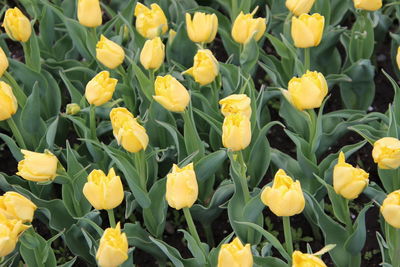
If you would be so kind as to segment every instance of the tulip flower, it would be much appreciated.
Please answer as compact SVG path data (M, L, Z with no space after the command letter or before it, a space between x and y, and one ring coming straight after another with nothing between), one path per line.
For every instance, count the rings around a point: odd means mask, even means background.
M111 69L115 69L116 68L123 63L125 57L125 53L123 49L123 48L114 42L108 39L103 35L101 35L100 41L97 43L96 48L96 57L102 64Z
M157 69L163 64L165 56L165 46L161 40L160 37L156 37L155 39L149 40L146 41L142 50L140 54L140 61L144 68L147 69L152 69L156 70Z
M173 164L172 172L167 175L166 192L166 199L170 207L179 210L183 208L190 208L194 204L198 197L198 185L195 173L193 167L193 163L191 163L180 169L176 164Z
M128 258L128 242L126 234L121 232L120 222L118 223L115 228L108 228L104 231L103 235L100 240L99 248L96 254L96 257L99 267L116 267L120 265L125 262Z
M151 9L140 3L137 3L135 9L134 14L136 18L136 28L139 33L144 37L148 39L152 39L156 37L166 33L168 29L168 24L167 19L163 11L160 6L155 3L151 4Z
M165 77L159 76L157 77L155 83L155 94L153 97L156 101L166 109L173 112L183 112L189 103L190 101L190 96L187 90L177 79L170 75L163 76Z
M322 38L324 27L324 17L317 13L313 14L314 15L303 14L298 17L292 17L292 21L291 34L294 41L294 45L299 48L306 48L318 46L320 43Z
M306 254L299 251L295 251L292 255L292 263L293 261L292 267L327 267L327 265L318 257L314 255L310 254Z
M369 174L360 168L356 168L349 164L345 162L345 156L343 152L340 152L338 162L334 167L333 176L333 181L334 189L336 193L341 195L345 198L350 200L358 197L362 192L368 184L368 180Z
M203 86L209 84L215 80L218 75L219 71L219 66L218 62L210 50L206 49L200 49L196 54L194 58L194 66L182 73L184 74L188 74L194 77L196 82Z
M125 108L113 108L110 113L110 117L114 136L117 140L118 144L123 146L125 150L135 153L140 151L145 150L148 144L148 136L144 127L140 125L130 112Z
M375 11L381 8L382 6L382 0L353 0L355 8L370 11Z
M225 117L230 115L237 114L241 114L249 118L251 117L252 110L251 107L251 100L247 95L243 94L233 94L220 100L219 103L221 106L221 112Z
M16 7L14 8L10 8L6 11L4 19L2 26L5 28L6 32L10 38L16 41L25 42L29 40L32 31L30 22L28 18L21 12L21 10Z
M24 159L18 163L18 170L17 175L18 175L27 180L37 182L44 182L53 180L57 175L57 167L58 161L57 157L53 155L50 151L47 150L43 153L39 153L26 150L21 150L22 154L24 155Z
M186 13L186 26L188 35L191 40L196 43L211 43L215 38L218 28L218 17L214 14L208 14L200 12L195 12L192 20L190 13Z
M268 186L263 189L261 196L261 199L264 204L269 207L274 214L278 216L292 216L298 214L302 212L305 206L305 200L300 183L300 181L293 181L292 178L287 175L284 170L280 169L275 175L272 188Z
M101 106L111 100L117 84L118 80L110 77L110 73L107 71L102 71L95 76L92 80L90 80L86 86L85 96L89 104L97 106Z
M379 168L384 169L397 169L400 165L400 140L396 138L390 137L385 137L376 141L373 146L372 155L375 163L377 163Z
M286 6L294 15L299 16L304 13L309 13L315 1L316 0L286 0Z
M251 140L251 125L250 121L248 117L239 113L235 114L226 116L223 122L222 131L222 138L223 146L233 151L237 151L244 150L250 144Z
M396 59L397 65L400 71L400 47L399 45L397 52L397 53Z
M6 83L2 81L0 81L0 121L6 120L12 117L16 112L18 108L18 104L11 87Z
M4 72L6 71L9 66L9 62L7 57L3 49L0 46L0 77L3 76Z
M86 198L91 204L95 209L102 210L102 209L109 210L114 208L118 206L122 203L124 196L123 186L120 177L116 175L114 170L112 167L109 171L108 176L101 170L93 170L89 175L85 184L83 188L83 193Z
M168 43L172 43L174 39L176 36L177 32L172 29L171 29L168 34Z
M328 86L326 81L324 77L321 73L317 72L312 72L308 71L300 78L294 77L289 81L288 90L283 90L283 94L291 104L295 107L300 110L308 109L319 108L328 92Z
M381 208L380 206L380 211L382 214L386 222L392 226L396 228L400 228L400 190L397 190L387 195L386 199L383 202Z
M265 18L253 18L255 12L249 14L245 14L241 11L235 20L233 24L231 34L234 40L238 43L243 44L248 43L253 37L257 41L261 39L266 29L266 23Z
M4 215L0 213L0 257L4 257L13 252L15 248L18 241L19 237L24 231L30 227L31 226L24 225L21 220L11 219L7 219Z
M217 267L253 267L253 257L250 244L243 245L237 236L231 243L225 244L222 245L218 256L218 263Z
M79 105L75 103L69 103L71 104L67 104L66 109L66 114L71 115L75 115L81 111L81 109Z
M9 219L14 219L19 220L23 222L32 222L35 210L37 209L37 206L30 200L24 196L16 192L8 191L2 196L0 196L0 213L7 217Z
M102 23L102 14L100 6L99 0L78 0L77 11L77 16L80 24L87 27L96 27L101 25Z

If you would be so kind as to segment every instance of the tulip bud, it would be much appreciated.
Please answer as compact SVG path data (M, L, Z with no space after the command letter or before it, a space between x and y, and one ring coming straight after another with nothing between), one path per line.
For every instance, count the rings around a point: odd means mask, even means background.
M338 162L334 167L333 176L333 183L335 192L340 195L349 200L357 198L362 192L368 184L368 180L369 174L360 168L356 168L345 162L345 156L343 152L340 152Z
M186 13L186 26L188 35L191 40L196 43L211 43L215 38L218 28L218 17L214 14L208 14L200 12L195 12L192 20L190 13Z
M104 231L103 235L100 240L99 248L96 254L96 258L98 262L99 267L116 267L120 265L125 262L128 258L128 241L125 233L121 233L120 223L117 223L116 228L108 228Z
M193 67L182 73L184 74L188 74L194 77L195 81L201 85L206 85L214 81L218 75L219 71L219 67L218 62L210 50L206 49L200 49L196 54L194 58L194 63Z
M0 46L0 77L2 76L9 66L9 62L7 57L3 49Z
M142 50L140 54L140 61L144 68L147 69L157 69L163 64L165 56L165 46L161 40L160 37L156 37L155 39L149 40L146 41Z
M6 120L12 117L16 112L18 108L18 104L16 99L12 91L12 88L6 83L2 81L0 81L0 121Z
M258 18L254 19L253 17L255 12L249 14L245 14L241 11L235 20L233 24L231 34L234 40L238 43L243 44L248 43L253 37L257 41L261 39L266 29L266 23L265 18Z
M152 39L163 34L167 32L168 28L168 24L167 19L163 11L159 5L155 3L151 4L151 8L150 9L141 3L137 3L134 14L136 18L136 28L139 33L144 37L148 39Z
M37 209L37 206L30 200L24 196L16 192L8 191L2 196L0 196L0 213L7 217L9 219L13 219L20 220L23 222L32 222L35 210Z
M198 185L195 173L193 169L193 163L191 163L180 169L176 164L173 164L172 172L167 175L166 192L166 199L170 207L179 210L183 208L190 208L194 204L198 197Z
M80 24L87 27L96 27L101 25L102 23L102 14L100 6L99 0L78 0L77 11L77 16Z
M237 236L231 243L225 244L222 245L218 256L218 267L253 267L253 257L250 244L243 245Z
M18 170L17 175L18 175L27 180L37 182L45 182L54 179L57 175L57 169L58 159L51 152L47 150L43 153L39 153L26 150L21 150L22 154L24 155L24 159L18 163Z
M315 1L316 0L286 0L286 6L294 15L299 16L304 13L309 13Z
M172 29L169 31L168 42L170 44L171 44L176 36L177 32Z
M67 104L66 109L66 114L69 115L75 115L80 112L81 109L79 105L75 103L69 103L71 104Z
M123 63L125 55L123 48L114 42L108 39L103 35L101 35L100 41L97 43L96 48L96 57L102 64L111 69L115 69L116 68Z
M223 122L222 131L222 138L223 146L233 151L238 151L243 150L250 144L251 140L251 124L249 118L241 114L234 114L226 116Z
M6 12L2 26L4 27L9 37L15 41L26 42L29 40L32 31L30 22L28 18L21 12L21 10L16 7L14 8L9 8Z
M375 163L377 163L379 168L384 169L397 169L400 165L400 140L392 137L385 137L376 141L373 146L372 155Z
M264 188L261 195L261 199L264 204L269 207L274 214L278 216L292 216L298 214L302 212L305 206L305 201L301 186L299 181L293 181L292 178L287 175L284 170L280 169L275 175L272 188L268 186Z
M0 213L0 257L4 257L13 252L15 248L18 241L19 237L24 231L30 227L31 226L24 225L21 220L11 219L7 219L4 215Z
M375 11L381 8L382 6L382 0L353 0L355 8L370 11Z
M397 65L400 71L400 47L399 45L397 52L397 53L396 59Z
M225 117L230 115L237 114L241 114L249 118L251 117L252 110L251 107L251 100L247 95L243 94L233 94L219 101L219 103L221 106L221 112Z
M104 209L109 210L114 208L118 206L122 203L124 196L123 186L120 177L116 175L114 170L112 167L109 172L107 176L102 170L94 170L89 174L88 179L83 188L83 193L87 199L95 209L100 210Z
M135 153L141 150L145 150L147 146L149 141L148 136L144 127L140 125L130 112L125 108L113 108L110 113L110 117L114 136L117 140L118 144L123 146L125 150Z
M319 108L328 92L328 86L326 81L324 77L321 73L317 72L312 72L309 71L300 78L294 77L289 81L288 90L283 90L283 94L291 104L295 107L300 110L308 109Z
M85 96L89 104L92 104L96 106L100 106L106 103L111 100L118 80L110 77L110 73L107 71L102 71L95 76L92 80L90 80L86 86Z
M292 261L293 263L292 267L311 267L309 266L316 267L327 267L325 263L318 257L314 255L310 254L303 254L303 253L299 251L295 251L292 255Z
M392 226L396 228L400 228L400 190L397 190L387 195L386 199L383 202L381 208L380 206L380 211L382 214L386 222Z
M170 75L163 76L158 76L155 81L155 96L153 96L154 100L155 100L166 109L173 112L183 112L189 103L190 101L190 95L186 89L177 79Z
M300 15L300 17L292 17L292 21L291 34L294 41L294 45L299 48L306 48L318 46L320 43L322 38L324 27L324 17L317 13L312 15L304 14Z

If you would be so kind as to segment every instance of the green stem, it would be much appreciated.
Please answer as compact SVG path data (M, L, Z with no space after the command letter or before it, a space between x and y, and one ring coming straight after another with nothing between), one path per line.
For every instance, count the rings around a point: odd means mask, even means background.
M290 257L293 253L293 246L291 229L290 222L290 217L286 216L283 217L283 220L284 232L286 249Z
M283 32L285 37L287 38L290 37L291 33L291 19L293 15L291 12L289 12L285 19L284 24Z
M353 233L353 225L351 217L351 215L349 207L349 200L346 199L345 202L345 212L346 214L345 219L346 229L349 235Z
M208 244L212 247L216 246L215 245L215 243L213 233L211 227L211 223L206 223L208 224L202 224L204 230L206 235L207 241Z
M107 209L107 212L109 220L110 226L113 228L115 228L116 225L114 213L113 209L109 209L108 211Z
M27 99L27 97L22 89L15 80L10 74L9 72L5 71L3 75L3 79L12 87L13 91L14 94L18 102L19 106L23 108L25 106Z
M202 250L204 254L205 254L200 238L197 231L192 217L190 212L189 208L185 207L183 210L186 221L188 225L189 231L193 238L194 238L198 245Z
M305 71L306 73L309 69L310 71L310 48L305 48L304 51L304 65Z
M310 120L309 131L309 143L311 144L315 136L316 132L316 114L314 110L312 109L308 109L307 112L309 116Z
M96 112L96 106L94 105L90 105L89 112L89 117L90 127L91 137L93 140L97 140L96 127L96 115L95 110Z
M135 165L139 175L140 181L139 180L141 188L147 192L147 168L145 158L145 153L142 149L141 151L134 153Z
M240 163L241 167L241 172L240 181L243 192L245 199L246 204L250 199L250 194L248 186L247 178L246 173L247 169L243 156L242 151L238 151L240 152L237 152L237 161Z
M393 245L392 243L393 251L393 252L391 256L392 262L392 266L395 267L400 267L400 232L398 229L394 228L391 226L387 227L390 228L391 228L392 231L390 232L394 232L394 239L392 236L394 243ZM387 224L386 221L385 224Z
M21 133L18 128L14 121L13 117L12 117L8 119L7 122L18 144L20 148L25 149L27 148L25 144L24 140Z

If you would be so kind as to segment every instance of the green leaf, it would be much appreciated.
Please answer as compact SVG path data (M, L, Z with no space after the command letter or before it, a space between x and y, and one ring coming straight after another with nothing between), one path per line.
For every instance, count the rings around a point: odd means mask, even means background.
M220 150L215 152L214 152L202 158L197 162L195 166L196 176L199 182L204 182L206 181L216 173L222 166L224 162L227 157L227 154L225 150Z
M259 55L259 49L257 41L253 38L252 37L251 41L245 44L243 50L240 55L240 64L242 68L245 73L251 73L251 72L256 64L257 64Z
M198 244L194 238L186 231L182 229L178 230L178 231L183 233L184 235L184 237L188 243L187 245L190 251L194 257L198 262L199 265L202 266L206 266L206 259L203 252L202 248L200 248Z

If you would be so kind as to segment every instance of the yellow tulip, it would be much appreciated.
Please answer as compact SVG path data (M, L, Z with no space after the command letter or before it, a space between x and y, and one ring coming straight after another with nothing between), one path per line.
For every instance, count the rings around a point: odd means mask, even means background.
M24 225L21 220L11 219L7 219L4 215L0 213L0 257L4 257L13 252L15 248L18 241L19 237L24 231L30 227L31 226Z
M140 3L137 3L135 9L134 14L136 18L136 28L139 33L144 37L148 39L152 39L163 34L167 32L168 28L168 24L167 19L163 11L160 6L155 3L151 4L151 9Z
M274 214L278 216L292 216L298 214L302 212L305 206L305 201L301 186L299 181L293 181L292 178L287 175L284 170L280 169L275 175L272 187L267 186L263 190L261 195L261 199L264 204L269 207Z
M0 121L6 120L12 117L16 112L18 108L18 104L16 99L12 91L12 88L6 83L2 81L0 81Z
M116 228L108 228L104 231L103 235L100 240L99 248L96 254L96 258L99 266L102 267L116 267L120 265L125 262L128 258L128 241L125 233L121 233L120 223L117 223Z
M0 77L2 76L9 66L9 62L7 57L3 49L0 46Z
M156 37L155 39L149 40L146 41L142 50L140 54L140 61L144 68L147 69L157 69L163 64L165 56L165 46L161 40L160 37Z
M382 6L382 0L353 0L355 8L370 11L375 11L381 8Z
M377 163L379 168L384 169L397 169L400 165L400 140L392 137L385 137L376 141L373 146L372 155L375 163Z
M141 150L145 150L148 144L149 139L145 128L138 123L136 118L125 108L113 108L110 113L110 117L114 135L119 145L123 145L124 149L130 152L137 152Z
M292 17L291 35L294 41L294 45L299 48L306 48L318 46L320 43L322 38L324 27L324 17L317 13L311 15L307 14L303 14L298 17Z
M400 47L399 45L397 52L396 60L398 68L400 69Z
M125 57L125 53L122 47L117 44L114 42L108 39L103 35L101 35L100 41L97 43L96 48L96 57L102 64L111 69L115 69L123 63Z
M189 103L190 101L190 95L186 89L177 79L170 75L163 76L158 76L155 81L155 94L153 97L156 101L166 109L173 112L183 112Z
M184 74L188 74L194 77L195 81L201 85L205 85L209 84L215 80L218 75L219 71L219 66L218 62L210 50L206 49L200 49L196 54L194 58L194 63L193 67L182 73Z
M360 168L356 168L349 164L345 162L345 156L343 152L340 152L337 165L336 163L333 173L333 183L335 192L340 195L349 200L357 198L362 192L368 184L368 180L369 174Z
M86 86L85 96L89 104L92 104L96 106L100 106L106 103L111 100L117 84L118 80L110 77L110 73L107 71L102 71L95 76L92 80L90 80Z
M112 167L109 171L108 176L101 170L94 170L89 174L88 179L83 188L83 193L86 198L91 204L95 209L100 210L104 209L109 210L114 208L118 206L122 203L124 196L123 186L120 177L116 175L114 170Z
M293 262L292 267L327 267L325 263L318 257L314 255L310 254L306 254L299 251L294 251L294 253L292 255L292 260Z
M101 25L102 23L102 14L100 6L99 0L78 0L77 11L77 16L80 24L87 27L96 27Z
M309 71L300 78L295 77L290 80L288 86L288 90L283 90L283 94L291 104L295 107L300 110L308 109L319 108L328 92L328 86L326 81L324 77L321 73L317 72L312 72Z
M247 95L243 94L233 94L221 100L220 99L219 103L221 106L221 112L225 117L230 115L237 114L241 114L249 118L251 117L252 110L251 107L251 100Z
M238 114L234 114L226 116L223 122L222 131L222 138L223 146L233 151L239 151L244 149L250 144L251 140L251 124L249 118L239 113Z
M45 182L54 179L57 175L57 169L58 159L51 152L47 150L43 153L39 153L26 150L21 150L22 154L24 155L24 159L18 163L18 170L17 175L18 175L27 180L37 182Z
M243 245L237 236L231 243L225 244L222 245L218 256L218 263L217 267L253 267L253 257L250 244Z
M266 23L265 18L253 18L255 12L249 14L245 14L241 11L235 20L233 24L231 34L234 40L238 43L243 44L248 43L253 37L257 41L261 39L266 29Z
M177 32L175 30L171 29L169 32L168 37L168 43L171 44L176 36Z
M396 228L400 228L400 190L397 190L387 195L386 199L383 202L381 208L380 206L380 211L382 214L386 222L392 226Z
M188 35L191 40L196 43L211 43L215 38L218 28L218 17L214 14L208 14L200 12L195 12L192 20L190 13L186 13L186 26Z
M299 16L304 13L309 13L315 1L316 0L286 0L286 6L294 15Z
M166 199L170 207L179 210L183 208L190 208L194 204L197 199L198 195L198 185L195 173L193 167L193 163L191 163L180 169L176 164L173 164L172 172L167 175L166 192Z
M66 114L69 115L74 115L80 112L81 110L80 106L78 104L74 103L69 103L71 104L67 104L66 109Z
M37 209L37 206L30 200L24 196L16 192L9 191L2 196L0 196L0 213L7 217L9 219L13 219L20 220L23 222L32 222L35 210Z
M6 12L2 26L4 27L9 37L14 40L22 42L26 42L29 40L32 31L30 22L28 18L21 12L21 10L16 7L14 8L9 8Z

